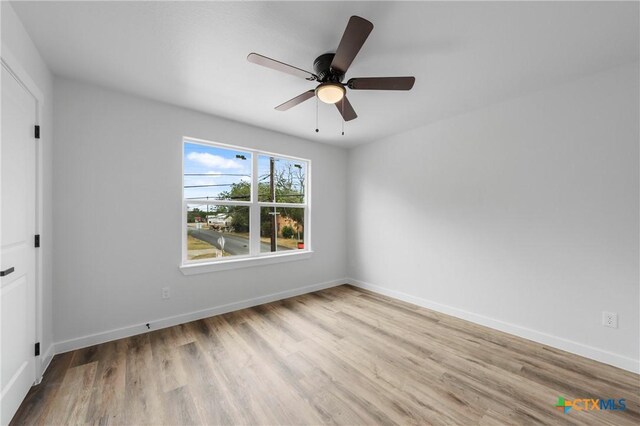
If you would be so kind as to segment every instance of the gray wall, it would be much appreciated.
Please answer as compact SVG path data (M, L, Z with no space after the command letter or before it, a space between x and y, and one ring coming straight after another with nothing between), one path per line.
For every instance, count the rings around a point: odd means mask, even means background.
M349 275L362 285L376 286L378 290L501 329L637 371L639 354L639 232L638 155L639 79L638 64L633 64L397 135L349 151ZM619 313L619 329L604 328L600 323L603 310Z
M337 280L342 283L346 273L346 169L347 151L340 148L314 143L211 116L64 79L55 79L55 137L58 142L54 156L55 265L54 330L58 351L125 334L144 331L139 324L239 302ZM263 266L186 276L179 271L181 256L182 136L187 136L306 158L312 160L312 236L314 253L310 259ZM161 288L171 287L171 299L161 300ZM93 338L92 334L109 332L123 327L128 329Z

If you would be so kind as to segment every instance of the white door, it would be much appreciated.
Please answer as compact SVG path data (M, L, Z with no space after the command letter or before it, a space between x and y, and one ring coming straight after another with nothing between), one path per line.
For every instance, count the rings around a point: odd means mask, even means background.
M1 134L0 155L1 189L0 270L4 276L0 277L0 422L3 426L9 422L35 380L35 302L36 256L34 241L36 226L36 143L34 136L34 126L36 122L36 99L2 66L1 84Z

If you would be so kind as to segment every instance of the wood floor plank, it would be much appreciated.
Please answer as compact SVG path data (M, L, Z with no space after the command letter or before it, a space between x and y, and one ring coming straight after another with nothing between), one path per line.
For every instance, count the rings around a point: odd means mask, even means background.
M166 393L178 388L182 388L190 382L188 377L179 361L177 352L173 343L173 334L171 329L163 329L149 333L152 355L155 368L158 374L158 377L162 391Z
M89 402L95 379L98 362L93 362L80 365L68 369L60 386L60 389L53 402L51 410L49 414L52 419L51 424L81 424L85 423Z
M87 413L86 423L94 425L117 425L124 424L124 418L123 411L126 392L126 374L127 340L118 340L101 345L96 357L97 366L96 377Z
M198 342L194 341L179 347L178 349L185 373L190 377L189 388L192 396L198 396L195 403L195 408L201 421L216 424L244 424L247 423L237 416L228 400L228 395L234 393L229 389L233 384L220 380L214 366L206 356ZM202 374L203 371L212 371L212 374ZM206 399L201 397L206 395Z
M172 389L164 394L165 398L163 423L167 424L182 425L195 425L204 424L205 422L199 414L196 407L194 399L190 391L190 387L186 385L181 387ZM215 423L219 425L224 423Z
M25 399L19 408L10 425L15 426L20 424L39 425L44 424L45 419L50 418L49 413L55 400L60 390L60 386L71 364L73 358L74 352L68 352L54 357L51 362L44 375L42 382L38 385L31 388Z
M125 389L124 424L149 425L163 424L162 407L162 390L158 378L158 373L154 365L149 333L140 335L127 338L126 384Z
M300 425L304 424L351 425L369 424L430 425L472 424L493 425L558 424L638 425L640 421L640 376L635 374L365 290L345 285L140 335L55 356L40 385L33 387L10 424L179 425ZM559 396L567 398L626 398L626 411L558 411L554 406Z
M256 385L258 379L250 367L256 362L255 355L239 334L236 327L245 323L235 321L233 316L219 316L206 319L216 334L218 343L215 350L208 349L209 358L218 366L219 374L218 380L226 386L226 393L231 400L229 404L233 421L232 424L241 424L252 425L260 422L273 421L273 415L269 411L265 401ZM233 327L228 320L238 325ZM204 342L205 347L208 342Z
M255 323L247 317L247 320L239 326L239 334L245 341L248 347L253 353L255 361L248 367L254 372L253 376L257 379L255 383L263 398L267 398L267 404L278 412L278 418L283 419L286 424L319 423L320 419L317 414L309 405L308 399L304 398L309 394L298 386L302 375L286 362L286 354L279 350L277 341L273 344L262 336L257 329L251 326ZM279 392L271 392L274 387Z

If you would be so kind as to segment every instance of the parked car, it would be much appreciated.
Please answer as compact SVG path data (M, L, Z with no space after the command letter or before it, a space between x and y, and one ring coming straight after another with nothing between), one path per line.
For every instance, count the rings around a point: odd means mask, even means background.
M207 215L207 223L210 229L219 231L228 232L232 231L232 217L222 214L216 215Z

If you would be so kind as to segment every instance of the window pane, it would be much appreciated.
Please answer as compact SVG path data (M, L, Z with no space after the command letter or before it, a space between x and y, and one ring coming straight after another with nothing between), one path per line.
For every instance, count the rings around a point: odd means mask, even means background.
M259 201L264 202L295 203L304 204L305 186L307 171L307 164L305 161L260 155L258 158L258 183Z
M261 207L261 233L260 237L261 241L261 252L268 252L294 250L304 249L304 208L265 207Z
M249 206L222 206L210 204L200 205L190 203L187 207L187 260L191 261L249 254Z
M197 199L250 201L251 187L251 178L252 162L250 153L236 150L194 143L184 142L184 199Z

